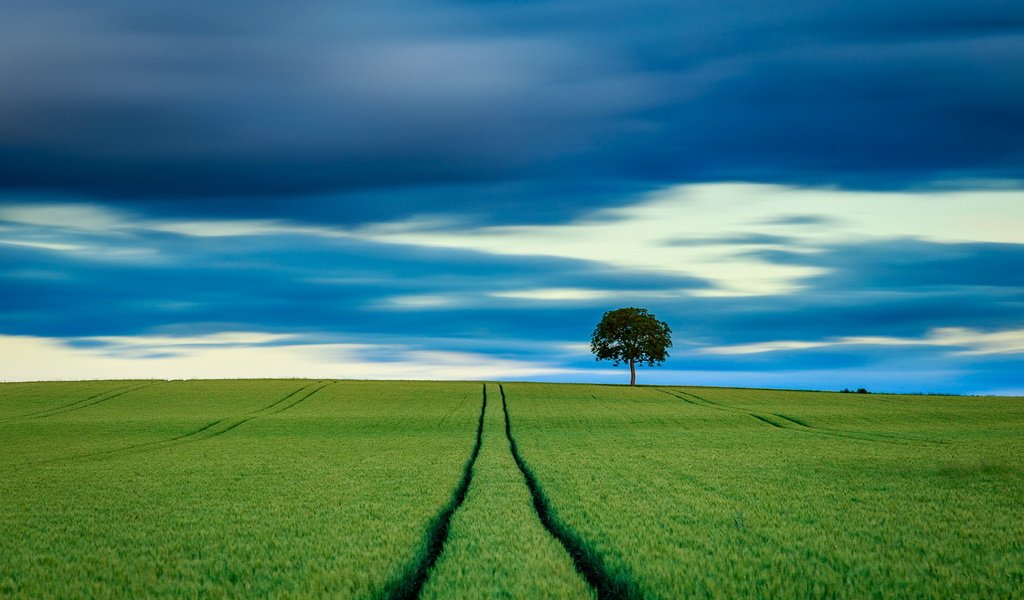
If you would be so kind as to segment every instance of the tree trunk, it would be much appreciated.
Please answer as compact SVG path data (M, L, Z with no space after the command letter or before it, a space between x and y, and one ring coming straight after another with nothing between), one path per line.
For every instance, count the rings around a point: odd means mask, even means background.
M630 386L635 386L636 376L635 361L631 359L629 362L631 378L630 379Z

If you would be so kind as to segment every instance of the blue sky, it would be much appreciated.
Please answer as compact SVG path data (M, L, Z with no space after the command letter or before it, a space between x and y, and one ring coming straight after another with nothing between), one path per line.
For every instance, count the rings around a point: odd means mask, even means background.
M639 382L893 391L1024 394L1024 6L1006 2L413 2L47 2L13 0L0 10L0 379L282 376L378 378L487 378L619 382L628 375L589 355L588 336L604 311L622 306L645 306L673 327L675 346L665 366L641 371Z

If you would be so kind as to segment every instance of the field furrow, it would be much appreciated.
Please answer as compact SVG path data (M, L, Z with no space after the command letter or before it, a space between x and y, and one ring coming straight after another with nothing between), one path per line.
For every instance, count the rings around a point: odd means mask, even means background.
M461 478L453 491L450 499L431 520L424 533L421 547L415 558L397 579L388 584L384 596L393 600L414 600L420 596L429 575L442 553L450 532L452 517L464 502L473 478L474 469L482 444L484 421L487 408L487 391L484 383L482 390L482 400L476 433L476 440L469 457L464 465ZM453 414L449 412L445 418Z
M324 597L387 598L390 583L402 576L417 559L439 508L447 504L463 473L479 418L480 384L341 382L291 395L312 382L179 382L152 387L116 407L111 404L7 429L0 441L0 480L7 482L0 501L0 597ZM46 422L67 442L77 434L86 434L85 448L100 434L125 444L128 433L142 442L164 440L206 427L202 443L178 443L156 452L122 452L100 459L24 466L18 458L18 446L38 444L40 429ZM252 413L258 413L228 435L212 435Z
M1016 566L1024 557L1024 529L1013 507L1024 500L1024 445L1007 424L1024 425L1024 408L1018 399L951 399L946 402L909 398L905 405L847 394L780 393L706 388L690 403L652 389L542 384L508 384L508 406L517 444L558 516L602 561L607 572L628 574L644 597L1012 597L1024 581L1024 570ZM846 431L851 435L778 435L779 429L808 427L777 414ZM858 437L883 430L892 436L938 439L946 443L868 443ZM961 419L949 405L978 415L970 430L964 430Z
M0 597L423 598L475 597L610 598L1016 598L1024 586L1024 399L1018 398L904 396L737 389L512 383L271 380L54 383L49 398L44 384L0 384L0 560Z
M493 393L493 386L481 420L481 449L473 470L472 483L462 505L452 519L450 534L436 566L430 571L421 598L515 597L530 598L593 598L593 592L575 569L571 557L543 525L532 500L528 482L518 467L509 438L503 400L498 402L500 393Z
M628 574L610 572L604 564L604 559L596 552L570 527L558 518L536 477L520 453L513 435L504 385L500 389L504 418L505 432L512 457L523 478L530 493L535 512L541 523L551 536L559 542L572 560L577 571L583 576L594 591L597 597L602 599L621 598L639 598L640 594Z
M881 394L840 394L824 392L723 388L669 388L673 395L697 399L724 409L742 412L755 412L773 420L778 417L797 427L833 433L864 436L881 441L885 439L924 444L944 444L954 440L945 439L950 424L958 420L970 419L979 409L981 418L992 418L987 401L960 397L916 396Z
M660 390L665 393L696 406L701 406L718 410L746 413L751 417L765 424L780 429L820 435L843 437L865 441L904 444L922 443L927 444L944 444L940 441L866 431L851 431L847 430L812 426L802 419L775 413L758 413L712 401L694 394L676 390L670 391Z
M128 385L105 390L86 397L77 399L71 402L42 410L9 416L0 419L0 423L6 422L19 419L29 419L47 416L50 414L56 414L67 409L72 409L77 406L99 399L104 396L126 390L136 386Z
M44 411L23 417L26 419L39 419L46 418L84 409L109 401L124 395L153 385L153 383L144 383L144 384L122 388L106 393L92 396L81 401L47 411Z
M285 380L249 380L232 382L206 381L145 382L147 387L122 394L115 390L103 397L120 394L80 410L69 411L38 419L17 419L1 424L0 450L6 450L11 464L59 463L70 458L120 451L127 447L152 445L193 435L200 429L212 427L218 422L257 411L292 394L301 387L311 385L309 381ZM8 406L20 403L21 390L15 389L9 398ZM62 389L73 389L74 384L57 384Z
M331 384L318 381L305 385L264 407L241 416L224 418L207 424L193 431L163 439L133 444L63 457L50 458L42 462L57 462L65 460L107 457L126 452L142 452L167 448L181 444L190 443L222 435L259 416L282 412L298 404ZM320 386L307 393L302 393L315 386Z
M263 414L269 414L286 410L296 405L317 392L333 383L329 382L318 381L302 387L287 395L275 402L257 411L253 411L250 415L253 417ZM301 395L305 390L318 386L313 391L305 395Z
M46 382L7 383L0 386L0 423L34 416L89 401L104 395L138 385L143 382L137 381L89 381L68 383Z

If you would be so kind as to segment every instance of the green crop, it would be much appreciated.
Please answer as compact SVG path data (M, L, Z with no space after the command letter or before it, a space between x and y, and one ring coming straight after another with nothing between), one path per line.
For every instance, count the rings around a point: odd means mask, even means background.
M530 493L510 452L500 396L492 383L483 426L482 447L473 469L472 481L465 501L455 514L450 533L439 561L427 580L422 598L461 598L476 597L499 598L592 598L592 591L574 568L573 562L562 546L545 530L534 511Z
M574 385L477 383L247 380L239 381L142 381L0 384L0 597L309 597L402 598L497 597L615 598L854 597L900 598L1021 597L1024 577L1024 399L853 394L712 388Z
M99 404L47 417L4 421L0 427L0 596L32 597L271 596L367 597L383 594L418 560L428 524L450 495L471 448L480 406L480 384L335 382L289 381L237 381L233 382L157 382ZM59 392L49 406L34 393L30 406L22 407L21 394L39 391L37 386L0 386L0 411L19 415L65 404L101 391L89 383L75 393L76 384L50 384ZM277 413L316 387L319 391Z
M1024 436L1024 403L1021 399L829 394L756 390L514 384L505 386L521 452L543 486L558 519L584 541L610 574L632 582L647 597L1012 597L1024 588Z

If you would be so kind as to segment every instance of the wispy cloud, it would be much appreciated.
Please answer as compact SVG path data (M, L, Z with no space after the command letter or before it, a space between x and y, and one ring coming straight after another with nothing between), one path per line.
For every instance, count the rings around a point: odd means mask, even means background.
M603 290L576 288L539 288L537 289L510 290L489 292L489 295L496 298L505 298L521 300L550 301L580 301L603 300L631 293L624 290Z
M942 368L951 373L973 364L986 380L955 382L956 391L1015 387L1020 355L1020 296L1024 192L1015 188L897 193L722 183L670 187L615 208L594 210L571 222L520 226L491 226L437 214L352 226L293 219L188 219L97 204L0 204L0 239L15 243L0 243L0 327L27 347L67 339L74 353L41 355L36 366L18 362L17 369L41 376L70 377L63 363L97 367L72 371L82 377L194 372L225 376L259 372L245 365L278 365L277 374L331 374L332 366L321 358L331 351L368 376L463 376L505 373L509 377L619 380L601 370L582 346L603 311L624 305L645 305L671 324L679 339L671 360L649 380L669 382L684 366L727 384L730 372L767 385L783 370L792 378L787 385L810 385L845 367L851 372L847 385L884 382L908 361L919 371ZM204 332L269 331L281 339L195 339ZM223 363L221 370L188 362L198 355ZM415 370L412 359L429 361L435 371ZM445 361L477 366L460 371Z
M781 340L721 346L704 347L698 350L698 353L720 355L736 355L788 351L795 351L848 346L917 346L950 349L954 354L967 355L987 355L1024 353L1024 329L989 332L974 330L966 328L946 327L932 329L927 335L920 337L896 337L878 336L842 337L813 341Z
M469 297L452 294L410 294L404 295L389 296L373 303L372 307L387 310L412 311L455 308L464 306L472 301Z
M90 247L81 245L68 243L56 242L35 241L23 239L14 239L8 240L4 239L0 239L0 244L4 244L59 252L84 252Z
M399 344L319 343L282 335L257 332L229 332L187 337L109 337L69 339L0 335L0 352L5 358L0 365L0 380L21 381L54 379L150 378L167 379L296 377L372 379L470 379L529 378L568 371L536 362L500 358L478 353L417 349ZM56 374L52 365L60 365Z
M618 269L689 276L712 282L712 286L689 291L698 296L747 296L789 294L804 290L806 279L826 273L821 267L773 261L754 251L776 249L783 238L788 252L812 254L830 246L893 239L915 239L944 242L1024 243L1024 190L986 190L920 193L855 192L825 188L803 188L772 185L718 183L677 186L649 195L626 207L596 211L569 224L527 226L495 226L445 231L412 229L388 234L358 229L355 234L379 242L462 249L505 255L548 256L598 262Z
M685 293L700 297L737 297L792 294L805 290L809 279L829 273L827 267L793 257L810 256L839 246L896 240L917 240L939 243L975 242L1024 244L1024 191L1017 189L988 189L905 193L853 191L744 183L718 183L674 186L639 198L627 206L597 210L570 223L526 226L471 226L443 215L417 217L354 227L331 226L283 220L226 219L197 221L146 218L96 205L0 205L0 221L16 226L5 234L4 243L55 250L79 250L84 255L149 258L157 249L137 246L155 232L194 238L270 237L292 236L369 242L377 244L449 249L505 256L537 256L591 262L619 271L693 278L708 284L689 287ZM600 298L605 292L575 288L496 290L493 297L544 300L580 300ZM136 246L130 247L118 236L129 235ZM779 260L773 252L785 252L786 260Z

